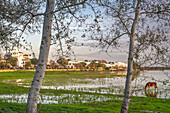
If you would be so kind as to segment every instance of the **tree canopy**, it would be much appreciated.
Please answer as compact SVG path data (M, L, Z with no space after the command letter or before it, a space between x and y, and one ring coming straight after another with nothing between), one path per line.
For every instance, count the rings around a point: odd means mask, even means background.
M36 64L37 66L38 60L37 58L31 58L33 59L29 59L31 60L31 64L35 65L34 66L35 68Z
M29 61L25 63L25 68L30 68L31 66L31 61Z
M26 41L22 36L25 33L31 33L40 32L39 26L41 21L41 17L37 16L36 16L35 12L40 12L38 11L43 10L41 8L43 1L35 1L31 3L31 4L26 1L22 1L18 0L14 1L8 0L2 0L0 3L0 32L0 46L3 50L4 49L12 50L14 46L20 46L20 47L24 46L24 48L28 50L33 48L32 47L31 44L27 42ZM26 42L24 44L20 43L22 42Z
M68 66L68 60L62 57L60 57L57 61L57 63L64 67L64 69L67 64Z
M7 60L13 67L17 66L17 61L19 60L15 57L11 57Z

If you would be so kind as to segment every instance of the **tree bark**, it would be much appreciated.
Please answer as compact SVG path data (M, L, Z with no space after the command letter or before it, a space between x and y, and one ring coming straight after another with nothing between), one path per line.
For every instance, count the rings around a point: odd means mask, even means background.
M138 0L138 1L135 12L135 17L131 28L130 41L129 48L128 63L128 67L126 79L125 90L123 103L121 109L121 113L127 113L128 111L130 99L131 87L131 81L133 74L132 75L133 63L133 58L134 50L135 34L136 27L139 17L139 10L141 2L140 0Z
M37 113L37 102L39 98L40 89L41 87L45 72L46 68L46 64L47 64L49 52L51 40L51 29L52 25L53 15L52 10L53 12L55 0L47 0L46 9L45 13L44 14L44 19L43 28L42 39L40 49L39 58L35 74L29 93L27 103L26 113Z

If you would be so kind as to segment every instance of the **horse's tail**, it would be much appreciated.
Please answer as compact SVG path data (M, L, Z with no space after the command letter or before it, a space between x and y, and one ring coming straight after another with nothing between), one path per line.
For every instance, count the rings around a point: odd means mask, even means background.
M145 91L147 89L148 83L145 85Z

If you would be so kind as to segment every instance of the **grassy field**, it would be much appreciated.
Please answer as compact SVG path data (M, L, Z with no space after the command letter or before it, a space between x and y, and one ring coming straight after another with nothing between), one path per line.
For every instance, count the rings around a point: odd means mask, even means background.
M81 92L73 90L65 90L59 89L61 90L51 89L41 89L41 95L58 95L69 94L78 95L99 96L103 96L101 97L112 98L108 100L95 101L95 100L83 103L83 102L74 102L70 104L66 103L54 104L39 104L38 107L39 111L45 113L111 113L116 112L114 113L120 112L122 101L123 96L121 95L103 94L97 93ZM18 95L23 94L28 94L29 88L16 85L18 84L17 80L20 80L20 83L30 85L34 75L34 72L27 71L18 71L14 72L1 72L0 75L0 96L3 95L7 95L14 94ZM138 113L139 112L163 112L170 113L170 99L162 99L146 97L131 97L129 112L134 112ZM86 78L96 78L110 77L112 78L117 76L124 77L124 75L116 75L108 73L88 72L67 72L59 71L55 72L53 71L49 71L51 72L46 72L45 78L43 84L44 85L56 85L65 83L66 84L72 78L79 78L77 79ZM5 101L1 97L0 102L0 113L24 113L26 109L26 103L13 103Z

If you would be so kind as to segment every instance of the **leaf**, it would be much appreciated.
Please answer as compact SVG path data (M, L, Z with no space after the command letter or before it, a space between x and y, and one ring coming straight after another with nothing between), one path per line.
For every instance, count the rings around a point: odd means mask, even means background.
M32 0L26 0L30 3L32 3L34 1Z

